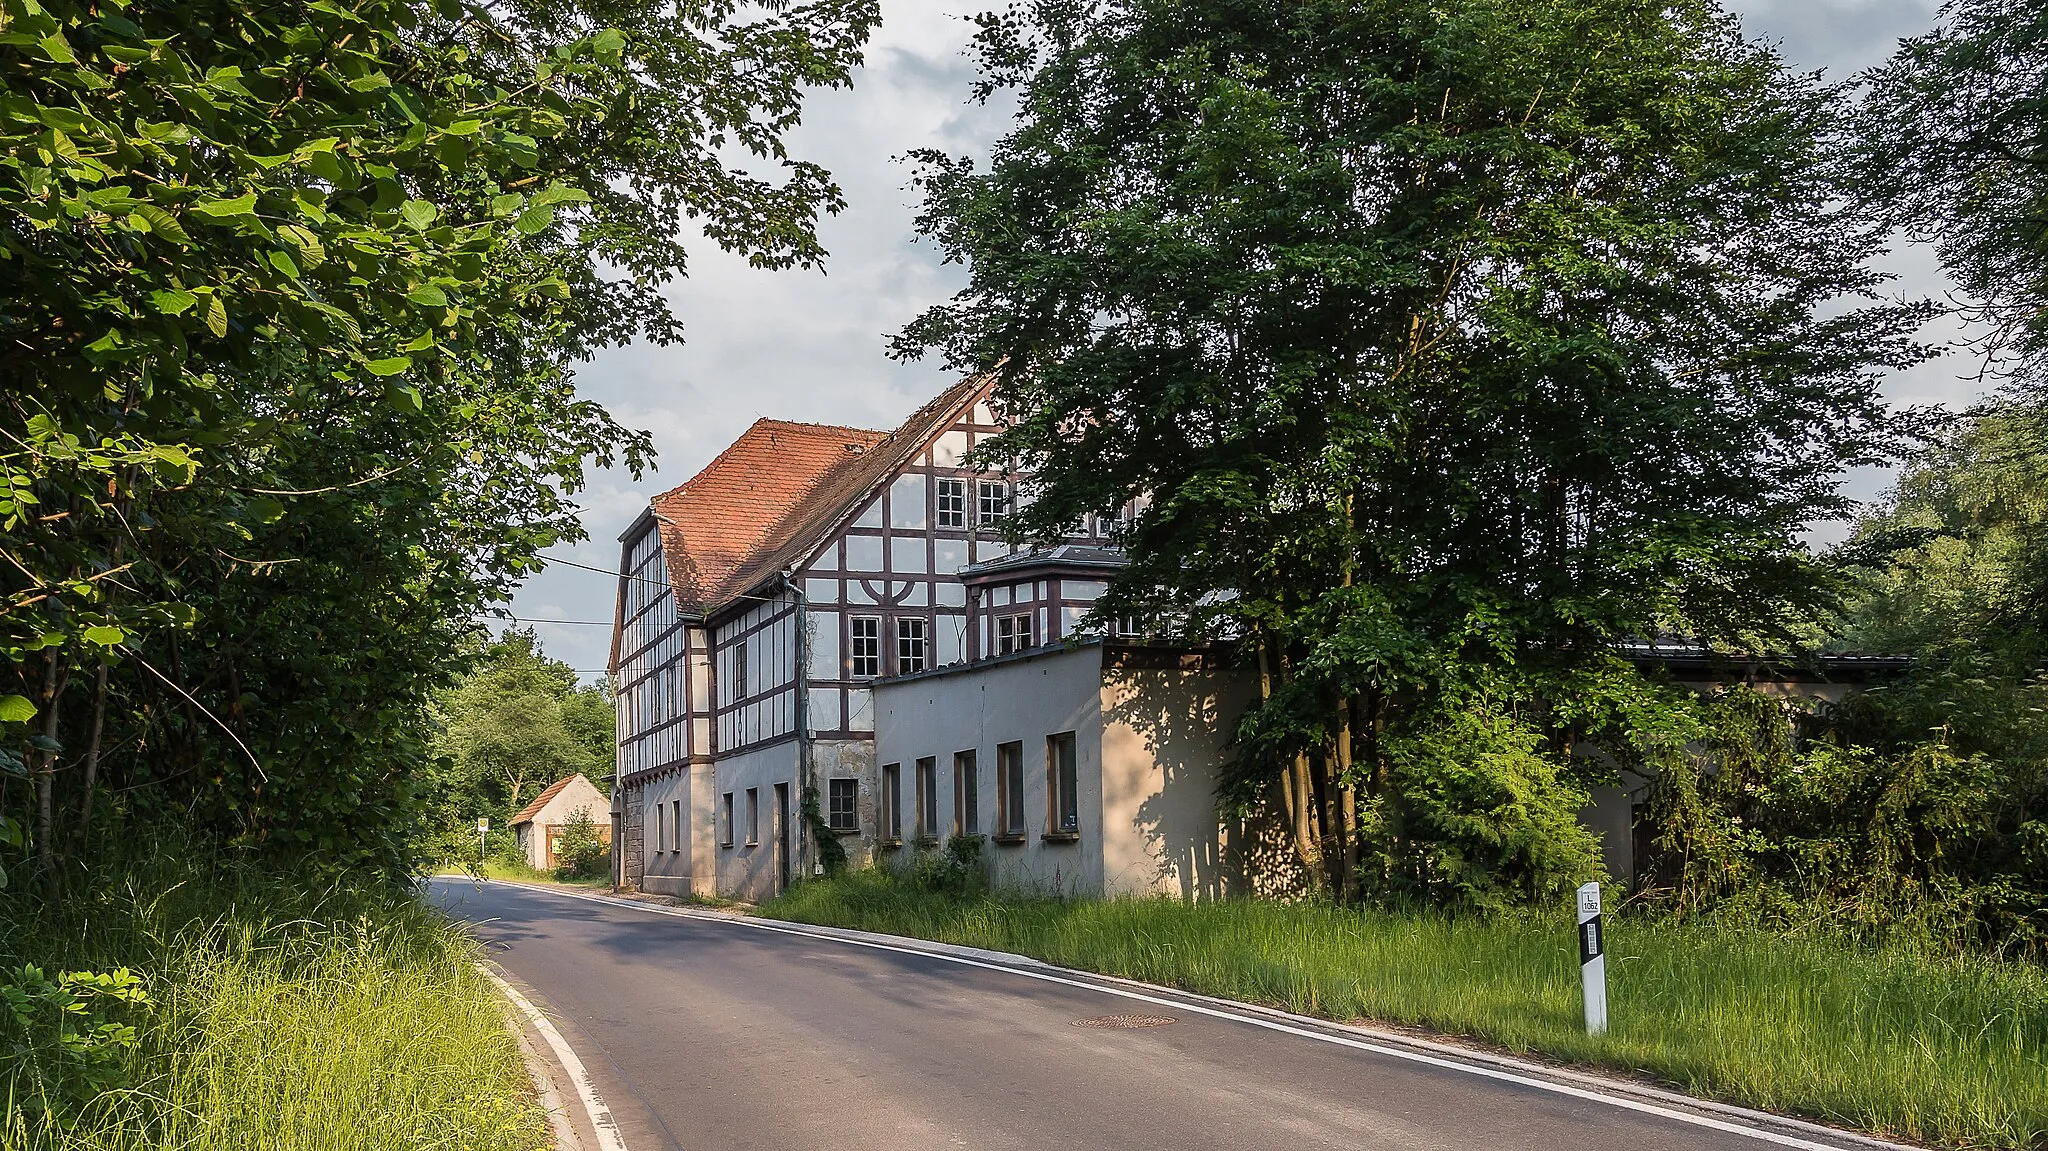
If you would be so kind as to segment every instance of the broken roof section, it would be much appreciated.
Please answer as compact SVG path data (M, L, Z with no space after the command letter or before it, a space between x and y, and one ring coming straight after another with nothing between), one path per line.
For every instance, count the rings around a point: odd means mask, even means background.
M785 568L805 560L986 391L992 377L974 376L964 379L916 411L894 432L761 419L688 482L653 498L652 509L660 527L667 565L682 613L704 616L715 614Z

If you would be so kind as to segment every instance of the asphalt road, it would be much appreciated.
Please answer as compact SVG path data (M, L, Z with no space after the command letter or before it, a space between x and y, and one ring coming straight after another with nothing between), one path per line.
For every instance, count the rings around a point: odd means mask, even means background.
M431 896L477 934L509 977L548 1011L589 1070L631 1151L989 1148L1123 1149L1410 1148L1486 1151L1526 1148L1614 1151L1696 1148L1759 1151L1773 1144L1586 1099L1072 987L923 956L583 900L506 885L437 878ZM1076 1021L1127 1012L1173 1017L1172 1025L1127 1030L1078 1026Z

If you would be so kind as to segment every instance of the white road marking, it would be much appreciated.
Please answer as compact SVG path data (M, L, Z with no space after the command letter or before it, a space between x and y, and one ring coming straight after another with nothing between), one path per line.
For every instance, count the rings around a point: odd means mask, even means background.
M876 941L817 933L790 925L729 914L711 913L508 881L491 881L523 890L698 921L720 923L915 956L1022 977L1176 1009L1326 1043L1554 1093L1804 1151L1842 1151L1845 1143L1910 1151L1906 1146L1844 1132L1842 1143L1826 1143L1567 1084L1391 1046L1307 1029L1260 1017L1071 978L1042 971Z
M585 1066L554 1024L529 1000L508 982L487 966L479 963L479 969L515 1007L526 1021L542 1036L569 1077L595 1132L599 1151L627 1151L627 1147L609 1110L602 1100Z

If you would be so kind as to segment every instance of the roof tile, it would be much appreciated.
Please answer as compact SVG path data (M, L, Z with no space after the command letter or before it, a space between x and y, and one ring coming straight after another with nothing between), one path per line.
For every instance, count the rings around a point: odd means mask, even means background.
M680 607L687 613L709 614L729 605L763 579L804 558L881 485L887 482L988 387L992 378L980 374L963 379L913 413L897 431L886 433L852 428L761 419L692 479L652 500Z

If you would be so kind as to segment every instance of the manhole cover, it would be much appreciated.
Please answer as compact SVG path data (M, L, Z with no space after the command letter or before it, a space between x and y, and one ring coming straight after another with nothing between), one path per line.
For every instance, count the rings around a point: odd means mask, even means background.
M1155 1027L1173 1024L1176 1020L1170 1017L1128 1013L1122 1013L1081 1019L1075 1021L1075 1026L1106 1029L1125 1029Z

